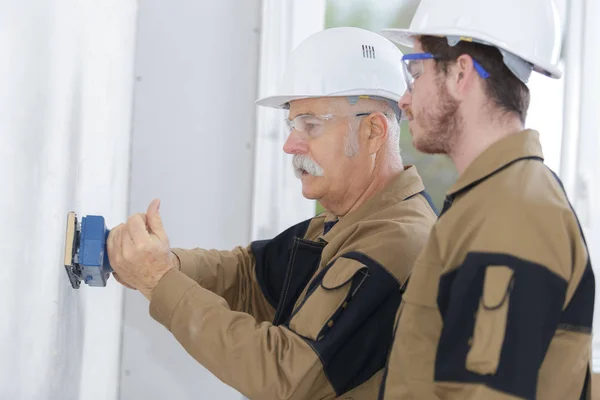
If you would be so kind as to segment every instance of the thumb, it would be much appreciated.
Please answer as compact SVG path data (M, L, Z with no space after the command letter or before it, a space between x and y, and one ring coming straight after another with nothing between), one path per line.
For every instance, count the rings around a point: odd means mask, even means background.
M161 217L159 213L160 203L160 199L154 199L148 207L146 215L146 220L149 231L157 236L160 240L164 242L168 239L163 225Z

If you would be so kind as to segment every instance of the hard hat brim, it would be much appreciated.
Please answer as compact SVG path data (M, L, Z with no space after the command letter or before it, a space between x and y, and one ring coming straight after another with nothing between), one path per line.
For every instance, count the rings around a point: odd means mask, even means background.
M294 100L298 100L302 99L311 98L324 97L322 96L295 95L280 95L278 96L270 96L259 99L255 101L256 105L274 108L285 108L288 103Z
M393 42L406 47L413 48L415 41L415 37L422 36L437 36L441 37L450 36L460 36L471 37L486 41L495 46L503 47L503 44L492 38L483 37L480 32L453 31L452 29L443 30L418 31L414 31L407 29L385 29L381 31L382 35ZM532 59L520 54L514 54L533 64L535 71L547 76L558 79L562 76L562 72L557 66Z
M395 43L399 44L406 47L413 48L414 46L414 36L418 36L424 33L419 33L405 29L385 29L381 31L382 36L383 36Z
M395 93L380 89L378 90L359 89L355 90L352 90L324 95L305 94L301 95L297 94L293 95L280 95L263 97L255 101L256 105L274 108L285 108L288 103L292 101L297 100L312 98L337 97L362 96L372 96L384 98L396 102L401 98L403 93L399 95Z

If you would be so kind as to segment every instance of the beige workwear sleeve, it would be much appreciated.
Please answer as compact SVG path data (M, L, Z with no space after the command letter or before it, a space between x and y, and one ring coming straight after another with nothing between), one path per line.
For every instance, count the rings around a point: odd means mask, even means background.
M194 280L174 269L167 273L161 280L155 290L150 305L150 315L166 327L195 359L220 379L253 400L304 399L335 399L335 392L326 379L320 359L307 342L284 326L275 326L268 322L259 323L249 314L232 311L224 299L198 285Z
M178 258L181 271L204 288L224 298L232 310L249 313L259 321L272 321L275 313L274 309L265 298L256 278L255 267L255 259L249 247L237 247L230 251L207 250L199 248L189 250L177 248L171 250Z

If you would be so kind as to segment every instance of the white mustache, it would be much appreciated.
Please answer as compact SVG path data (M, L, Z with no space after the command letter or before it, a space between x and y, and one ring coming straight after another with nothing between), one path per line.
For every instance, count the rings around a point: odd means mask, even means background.
M300 179L304 170L310 175L318 177L323 176L324 172L321 166L319 165L308 156L306 155L299 155L297 154L293 156L292 162L294 169L295 176Z

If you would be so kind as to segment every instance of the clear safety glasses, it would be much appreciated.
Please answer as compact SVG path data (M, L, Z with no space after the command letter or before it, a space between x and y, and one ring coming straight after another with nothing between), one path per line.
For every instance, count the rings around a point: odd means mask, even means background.
M404 55L402 58L403 73L409 93L413 90L415 81L424 71L424 60L431 59L439 59L441 58L430 53L415 53ZM474 68L483 79L488 79L489 74L477 61L473 59Z
M362 117L370 115L372 112L365 112L349 115L338 115L338 116L331 114L320 115L312 114L301 114L290 120L286 118L285 121L287 128L287 136L294 130L306 138L310 139L318 137L323 134L325 125L341 118L348 117Z

